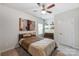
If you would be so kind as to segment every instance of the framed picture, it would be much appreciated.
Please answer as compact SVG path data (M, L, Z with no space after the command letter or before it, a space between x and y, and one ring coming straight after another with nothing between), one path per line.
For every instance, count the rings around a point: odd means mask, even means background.
M34 31L35 29L35 21L33 21L25 19L19 18L19 31Z

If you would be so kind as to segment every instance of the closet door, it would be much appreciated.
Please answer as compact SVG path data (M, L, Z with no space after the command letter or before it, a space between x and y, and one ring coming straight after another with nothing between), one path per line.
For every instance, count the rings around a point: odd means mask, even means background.
M58 19L60 20L56 20L56 32L55 30L56 34L56 38L57 36L56 40L60 43L70 46L74 46L74 20L73 19L69 20L71 19L67 20L69 19L65 20L67 19Z
M64 23L60 20L57 20L56 22L55 31L56 36L55 34L56 37L56 41L59 43L62 43L63 41L62 31L63 27L62 29L62 23Z
M55 23L55 39L58 44L63 42L63 24L62 20L59 19L58 21L56 18ZM65 41L65 40L64 39L64 41Z
M76 16L75 21L75 47L79 49L79 16Z
M74 25L74 19L72 18L70 18L66 20L65 18L65 21L63 21L62 27L63 25L62 30L63 42L62 43L66 44L66 45L74 47L74 44L75 40L74 42L75 38L74 37L75 33L74 28L75 30Z

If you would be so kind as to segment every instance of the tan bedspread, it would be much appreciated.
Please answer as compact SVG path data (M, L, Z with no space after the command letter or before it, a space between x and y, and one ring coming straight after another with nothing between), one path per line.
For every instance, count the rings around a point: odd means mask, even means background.
M34 42L42 40L42 38L36 37L31 37L29 38L22 38L20 41L21 46L25 49L28 50L30 44Z
M54 50L55 46L55 41L51 39L43 38L35 37L31 37L29 38L24 38L20 40L20 45L32 55L35 56L46 56L50 55L53 50Z
M46 56L50 55L53 50L54 50L55 46L55 41L54 40L45 38L45 39L32 43L29 47L29 50L28 51L34 56Z

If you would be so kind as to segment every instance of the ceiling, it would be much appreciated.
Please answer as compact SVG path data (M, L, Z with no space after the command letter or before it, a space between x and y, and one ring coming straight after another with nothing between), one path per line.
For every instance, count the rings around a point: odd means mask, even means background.
M1 4L15 9L16 9L24 12L32 15L38 17L45 19L52 19L52 17L56 14L66 11L72 9L79 7L79 3L55 3L55 7L54 7L50 9L53 13L52 14L48 14L48 13L44 15L41 13L41 9L39 7L36 3L3 3ZM47 4L47 3L46 2L46 4Z

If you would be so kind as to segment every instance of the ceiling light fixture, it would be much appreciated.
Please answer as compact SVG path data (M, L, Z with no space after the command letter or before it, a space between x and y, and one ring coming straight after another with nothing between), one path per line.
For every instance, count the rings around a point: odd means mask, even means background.
M46 14L46 11L44 10L41 11L42 14Z

